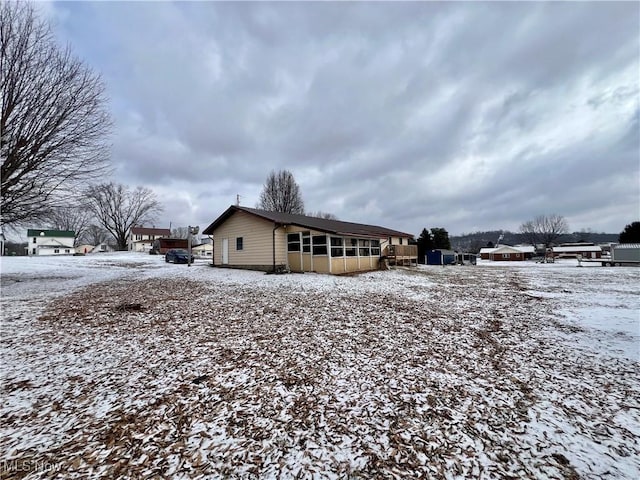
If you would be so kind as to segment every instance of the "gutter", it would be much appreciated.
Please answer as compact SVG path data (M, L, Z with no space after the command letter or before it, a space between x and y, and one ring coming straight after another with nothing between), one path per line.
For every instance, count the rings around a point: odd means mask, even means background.
M282 224L279 224L274 222L274 227L272 231L272 241L273 261L273 268L272 272L276 274L276 254L275 237L275 233L278 228L282 226Z

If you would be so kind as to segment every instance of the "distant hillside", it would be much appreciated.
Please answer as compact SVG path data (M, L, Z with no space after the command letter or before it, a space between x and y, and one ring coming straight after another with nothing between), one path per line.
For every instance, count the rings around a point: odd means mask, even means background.
M450 237L451 245L454 250L474 253L478 252L480 248L486 247L489 242L495 245L500 235L505 235L499 243L509 245L513 245L526 243L526 239L522 234L506 231L484 231ZM613 234L589 232L575 232L562 236L557 243L583 241L597 243L604 243L617 242L619 233Z

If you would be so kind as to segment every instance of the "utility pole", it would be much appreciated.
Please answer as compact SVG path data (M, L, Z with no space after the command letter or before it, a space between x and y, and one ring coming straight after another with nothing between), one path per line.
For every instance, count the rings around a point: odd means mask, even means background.
M199 230L199 226L191 227L189 224L188 229L188 267L192 266L191 265L192 249L192 235L194 235L198 234Z

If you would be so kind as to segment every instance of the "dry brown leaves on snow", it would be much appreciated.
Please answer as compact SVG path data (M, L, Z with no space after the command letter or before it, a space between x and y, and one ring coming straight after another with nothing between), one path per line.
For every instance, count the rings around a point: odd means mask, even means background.
M411 277L428 273L383 272L404 278L405 288L377 293L345 287L350 282L365 282L364 276L340 280L332 291L285 287L275 282L257 290L254 286L165 279L102 283L53 301L39 318L15 320L17 328L30 328L28 340L4 338L5 345L29 370L28 378L11 376L4 381L1 449L5 459L1 478L43 477L90 478L202 478L206 477L279 478L578 478L560 435L532 430L537 412L550 408L562 413L557 429L569 428L606 446L614 458L640 454L637 437L607 419L625 410L637 413L639 401L632 382L639 365L571 358L566 347L545 333L555 328L551 301L523 293L528 287L517 273L461 270L414 285ZM53 466L39 471L11 469L11 461Z

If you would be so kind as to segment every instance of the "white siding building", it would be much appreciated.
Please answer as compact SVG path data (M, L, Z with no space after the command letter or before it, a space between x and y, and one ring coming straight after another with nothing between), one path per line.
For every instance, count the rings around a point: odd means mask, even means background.
M140 252L149 252L152 248L155 240L161 238L167 238L171 236L171 232L169 229L153 228L133 226L130 230L127 237L128 249L129 251Z
M28 244L27 248L29 256L64 255L72 255L75 253L74 244L75 231L28 229L27 234L28 240Z

